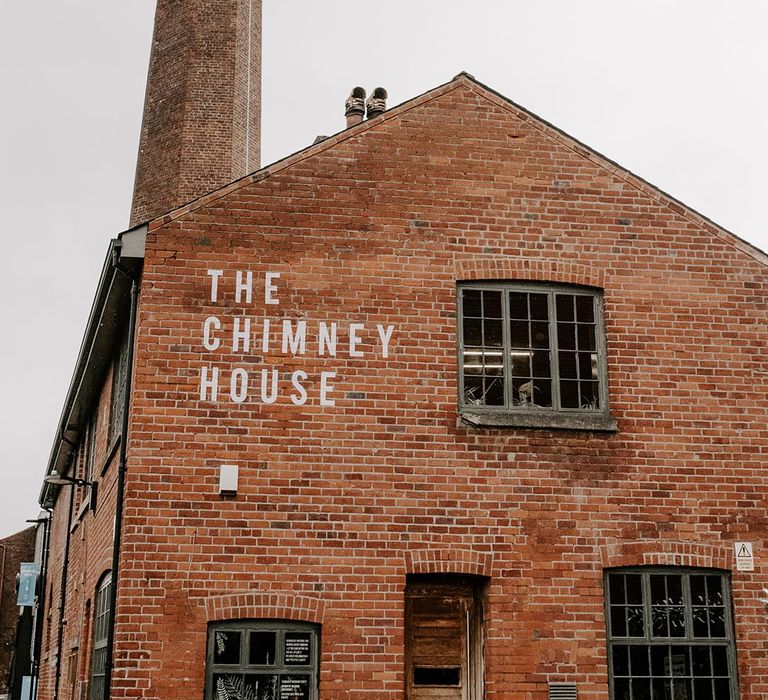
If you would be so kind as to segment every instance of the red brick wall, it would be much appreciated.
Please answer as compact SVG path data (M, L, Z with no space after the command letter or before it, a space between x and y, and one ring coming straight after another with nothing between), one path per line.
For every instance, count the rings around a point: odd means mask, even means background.
M485 631L486 689L489 700L547 697L547 681L575 681L582 697L607 698L603 567L653 563L719 567L732 572L741 698L762 698L768 691L765 610L757 601L764 583L766 416L766 258L640 182L469 81L461 80L345 134L150 226L141 292L118 612L114 697L159 700L202 698L207 621L242 617L304 620L322 624L321 700L403 698L403 593L408 573L453 572L488 576ZM604 289L611 408L620 428L612 433L469 427L457 420L456 281L464 279L528 279L596 285ZM248 355L228 350L235 316L308 321L308 352L297 357L255 347ZM232 369L280 369L281 394L276 404L232 403L226 389ZM315 349L317 321L340 323L340 348L347 340L345 323L364 323L363 357L319 357ZM199 377L206 364L222 369L220 401L199 401ZM752 540L758 560L754 574L733 571L733 541ZM238 496L224 499L216 493L221 462L241 466ZM309 402L295 407L283 387L294 369L306 370ZM222 347L212 353L202 347L203 322L211 314L223 319ZM233 285L236 270L254 272L254 303L235 303ZM334 371L335 406L319 406L319 378L322 371ZM395 326L389 356L383 359L371 331L377 323ZM276 270L279 305L264 305L262 292L266 272ZM210 302L210 268L223 269L217 303ZM92 593L101 565L88 565L84 591ZM106 509L100 530L106 550Z
M257 169L260 155L261 6L260 0L158 0L131 219L131 226L146 221Z
M62 653L60 665L59 700L76 700L81 685L88 685L92 647L93 601L97 585L102 575L111 568L117 467L117 441L109 441L109 410L112 381L110 372L104 382L99 401L95 409L98 415L96 427L94 470L93 478L99 481L97 506L95 511L89 509L84 489L76 488L72 520L68 520L70 487L62 487L54 506L51 524L51 538L41 652L39 700L49 700L54 697L58 648L58 631L61 620L60 611L67 528L71 530L69 548L69 568L63 620ZM75 650L78 654L79 667L76 673L75 697L73 699L69 682L70 663ZM78 476L84 477L84 464L78 463Z
M0 694L7 692L7 682L14 651L16 627L20 609L16 604L17 600L16 589L16 578L22 562L33 562L35 554L35 527L29 527L4 539L0 540Z
M768 692L763 609L756 601L762 586L766 436L765 354L766 268L736 242L633 178L463 80L452 89L427 97L376 127L353 132L262 178L151 228L141 300L114 697L171 698L202 697L207 620L222 618L232 595L252 596L236 608L246 617L281 617L322 621L321 698L403 697L403 590L407 572L482 572L489 576L485 650L487 698L545 698L547 680L572 680L589 697L607 697L603 567L617 563L677 563L731 568L734 539L755 541L758 563L755 574L732 573L742 698L757 698ZM456 281L475 279L530 279L595 284L604 288L611 406L620 426L617 433L468 428L456 419ZM396 325L389 358L383 359L366 331L363 358L302 356L226 350L234 316L306 320ZM278 366L283 386L294 368L308 372L309 403L294 407L284 392L272 407L251 399L238 406L225 395L229 374L235 366L255 370ZM216 403L198 401L200 368L220 366L225 389ZM240 491L232 500L217 496L217 467L224 462L240 464ZM223 348L211 353L202 348L202 324L208 315L221 316ZM252 305L234 303L235 271L252 270L257 282ZM335 371L335 407L319 407L318 378L321 370ZM278 306L266 307L259 291L267 271L279 271ZM223 268L218 303L211 303L208 268Z

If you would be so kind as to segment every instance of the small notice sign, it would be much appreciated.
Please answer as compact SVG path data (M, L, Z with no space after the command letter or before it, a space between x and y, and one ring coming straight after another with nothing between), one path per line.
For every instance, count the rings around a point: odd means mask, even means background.
M285 661L286 665L309 665L310 661L310 635L306 633L286 633L285 638Z
M280 686L280 700L309 700L309 677L305 676L282 676Z
M737 571L754 571L754 565L753 548L751 542L736 542L734 545L735 556L736 560L736 567Z

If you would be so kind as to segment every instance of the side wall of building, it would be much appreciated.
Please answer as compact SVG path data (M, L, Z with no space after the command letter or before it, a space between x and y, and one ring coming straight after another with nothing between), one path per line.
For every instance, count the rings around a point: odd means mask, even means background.
M90 507L89 490L83 487L64 486L60 488L52 513L47 583L40 665L39 700L52 700L58 683L58 699L63 700L79 700L86 697L90 680L94 610L93 601L97 587L103 575L111 569L116 500L117 454L120 436L110 425L112 371L105 377L99 400L93 409L95 436L93 441L92 478L99 483L95 510ZM76 452L67 472L70 477L86 478L86 462L89 458L87 432L84 427L81 439L86 444ZM68 553L67 582L62 610L62 578ZM71 519L69 505L70 494L73 498ZM59 632L61 628L61 649L59 653ZM67 551L67 535L69 531L69 546Z
M151 226L141 294L117 633L114 697L159 700L204 697L207 624L224 619L291 619L321 624L320 693L323 700L401 699L404 691L404 593L407 574L445 572L485 576L485 683L487 699L546 697L548 681L571 681L589 698L608 697L604 573L609 567L652 564L717 568L731 573L741 698L757 698L768 692L764 607L758 602L764 584L766 415L766 268L739 244L648 187L489 93L459 82L454 88L355 132L189 211ZM471 427L457 413L457 283L470 280L534 281L603 289L611 411L618 421L617 432ZM753 541L758 565L753 573L733 571L733 542ZM283 321L307 323L306 349L294 351L280 344ZM234 498L218 494L219 465L238 464L241 482ZM338 323L338 352L320 354L319 322ZM261 373L274 370L278 370L278 395L273 404L262 398ZM291 376L305 372L306 403L295 404ZM232 337L250 319L250 348ZM216 399L200 382L219 371ZM253 273L252 299L235 287ZM377 326L394 329L387 350ZM269 349L263 347L264 319L271 320Z

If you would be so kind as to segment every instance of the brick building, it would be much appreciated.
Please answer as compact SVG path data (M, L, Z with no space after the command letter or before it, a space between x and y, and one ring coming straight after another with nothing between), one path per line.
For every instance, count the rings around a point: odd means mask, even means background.
M256 698L317 700L571 698L762 698L768 693L763 570L766 520L766 254L464 73L444 85L362 122L359 100L349 102L350 128L207 194L205 183L150 206L139 175L133 227L110 246L47 472L82 480L73 485L44 484L40 502L53 510L39 698ZM213 147L215 159L230 162L245 138L238 129ZM144 139L140 159L160 158Z
M4 698L10 689L12 679L11 677L14 660L15 643L23 611L17 606L17 580L22 562L34 562L36 540L34 527L29 527L0 540L0 698Z

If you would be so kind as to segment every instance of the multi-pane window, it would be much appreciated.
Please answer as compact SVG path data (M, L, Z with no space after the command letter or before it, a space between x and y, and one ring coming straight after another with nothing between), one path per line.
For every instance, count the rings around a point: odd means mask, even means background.
M97 414L95 411L89 419L87 427L86 450L85 469L84 480L91 481L94 476L95 452L95 444L97 421Z
M251 621L213 624L209 627L206 700L317 700L318 651L318 628L308 624L288 622Z
M606 577L608 618L609 664L612 700L726 700L737 697L735 678L735 661L728 581L724 574L710 570L669 568L665 569L631 569L610 571Z
M109 436L110 444L121 433L128 373L128 333L126 328L120 338L118 347L113 361L110 409Z
M607 409L606 373L601 295L596 291L573 287L556 287L533 284L466 284L459 287L461 403L463 407L483 408L511 411L580 412L605 413Z
M112 577L110 571L102 577L97 588L95 599L95 616L93 626L94 631L93 638L93 653L91 667L91 681L90 700L100 700L104 699L107 645L111 620L111 595Z

